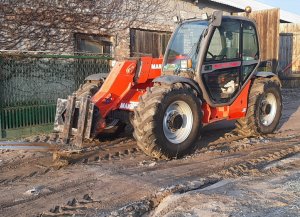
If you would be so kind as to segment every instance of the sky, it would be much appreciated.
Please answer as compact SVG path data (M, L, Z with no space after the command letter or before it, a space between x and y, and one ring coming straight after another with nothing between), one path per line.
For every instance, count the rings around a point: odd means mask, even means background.
M286 11L287 11L300 15L300 0L257 0L257 1L262 3L267 4L274 7L278 7Z

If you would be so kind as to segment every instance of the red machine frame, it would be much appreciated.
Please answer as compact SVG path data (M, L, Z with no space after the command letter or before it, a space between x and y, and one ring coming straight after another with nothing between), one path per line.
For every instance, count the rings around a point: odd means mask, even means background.
M100 90L92 97L91 102L99 108L102 120L100 128L105 128L105 118L109 112L117 109L133 111L135 106L138 104L140 96L144 94L147 88L153 86L153 80L161 75L161 71L162 59L148 57L144 57L140 59L141 65L138 65L138 60L133 60L118 62L107 77ZM248 96L251 80L249 80L242 91L233 103L228 106L212 107L205 102L202 103L203 119L202 117L203 124L206 124L225 119L231 120L245 117L248 103Z

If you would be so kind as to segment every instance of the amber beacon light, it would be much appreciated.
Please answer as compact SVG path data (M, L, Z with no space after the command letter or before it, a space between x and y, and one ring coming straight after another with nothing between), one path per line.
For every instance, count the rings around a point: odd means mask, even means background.
M246 15L249 16L249 15L252 11L252 8L249 6L248 5L245 9Z

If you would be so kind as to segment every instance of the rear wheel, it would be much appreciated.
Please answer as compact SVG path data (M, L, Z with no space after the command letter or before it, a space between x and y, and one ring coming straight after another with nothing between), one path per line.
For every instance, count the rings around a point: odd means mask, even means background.
M146 93L141 98L138 107L136 108L133 122L134 132L134 137L136 138L138 146L148 155L157 158L168 158L181 157L194 151L196 147L196 141L198 137L201 126L202 115L201 108L201 102L197 97L193 89L186 85L178 83L173 85L161 84L157 84L153 87L148 89Z
M274 132L279 123L281 115L282 107L282 100L280 86L279 80L278 82L276 78L257 78L254 82L251 88L249 96L248 107L246 117L238 120L236 124L239 134L246 136L254 136L258 135L267 134Z

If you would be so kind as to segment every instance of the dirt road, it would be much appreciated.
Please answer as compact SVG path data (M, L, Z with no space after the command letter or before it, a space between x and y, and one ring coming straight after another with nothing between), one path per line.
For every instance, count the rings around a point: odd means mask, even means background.
M122 145L126 152L111 156L102 157L100 151L80 159L75 163L67 166L53 164L51 152L13 151L0 150L0 210L1 216L74 216L109 216L127 215L173 216L177 214L183 216L199 216L204 213L219 216L242 216L241 213L247 216L258 216L253 211L259 207L242 202L247 199L248 203L255 201L262 189L269 189L265 195L270 198L275 195L288 195L282 197L281 203L274 199L273 203L284 208L278 211L292 215L299 210L299 203L293 202L299 195L298 179L299 182L300 124L300 104L299 89L283 90L284 111L278 132L266 137L239 139L234 137L224 138L224 135L232 129L232 123L220 123L210 127L204 131L202 138L198 140L199 148L196 153L183 159L168 161L155 161L141 153L134 150L135 146L134 140L130 137L120 138L116 141L108 141L104 142L103 148L112 148ZM278 182L278 190L272 188L272 183L278 176L283 178ZM183 209L183 204L194 212L190 213ZM293 190L283 184L289 180ZM240 205L246 208L237 211L235 207ZM240 188L249 189L241 191L242 196L237 196ZM269 200L268 208L272 209L272 200ZM197 200L203 201L202 206L197 205ZM268 191L274 190L273 194Z

